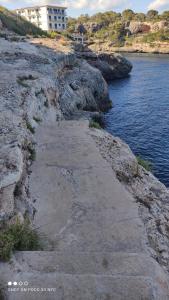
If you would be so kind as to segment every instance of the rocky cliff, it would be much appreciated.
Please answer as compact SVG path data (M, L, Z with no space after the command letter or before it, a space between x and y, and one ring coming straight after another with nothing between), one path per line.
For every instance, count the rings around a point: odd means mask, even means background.
M12 42L5 39L0 39L0 64L1 68L0 91L0 212L1 227L5 221L15 222L16 216L21 220L28 215L46 241L44 251L15 253L9 265L1 262L0 266L4 271L0 278L4 288L11 277L18 281L26 280L31 286L43 288L44 281L47 287L55 286L56 294L32 294L32 299L84 300L95 299L126 299L126 295L132 300L143 299L168 300L168 285L169 253L168 230L169 210L168 205L169 191L153 175L142 168L127 145L120 140L101 130L90 129L87 121L67 121L77 113L82 114L93 111L102 111L110 106L106 83L100 71L76 54L70 48L62 47L46 39L29 42ZM117 78L126 75L131 66L127 61L115 56L111 58L111 73ZM12 294L9 290L5 294L8 299L23 299L23 293ZM122 64L125 72L119 75L118 62L122 73ZM26 299L30 299L30 293L24 295ZM113 58L115 62L116 74L113 68ZM98 59L108 61L107 56Z
M93 68L84 61L80 61L73 53L58 53L57 55L49 49L38 46L38 47L25 42L10 42L1 38L0 45L1 69L0 92L0 124L1 132L0 145L1 160L0 169L0 198L1 220L13 215L15 211L21 210L24 215L26 210L31 210L29 199L29 192L26 185L26 175L32 156L34 145L33 133L40 122L45 118L53 119L55 120L64 118L79 110L91 110L96 111L104 109L110 105L108 98L107 85L103 79L99 71Z
M11 216L16 212L21 211L23 215L28 211L33 213L32 205L29 201L29 191L26 182L27 169L29 168L34 150L34 133L39 123L46 118L56 120L68 118L73 114L79 111L104 111L110 107L110 103L108 95L107 85L99 71L91 66L83 59L79 59L70 48L63 47L62 50L54 43L52 48L48 39L34 40L34 44L23 42L12 42L2 38L0 39L1 74L0 87L1 91L0 112L1 116L0 120L1 124L1 158L0 181L1 207L0 214L1 220L5 219ZM116 61L116 70L119 64L122 70L123 63ZM120 71L115 71L117 78Z
M169 54L169 43L167 42L160 42L160 41L149 43L140 42L139 39L135 39L137 40L132 41L132 43L128 42L126 42L124 46L114 46L112 43L108 42L98 42L94 43L88 47L92 50L90 51L95 51L99 53L106 53L110 55L110 54L115 53L144 53L165 54Z

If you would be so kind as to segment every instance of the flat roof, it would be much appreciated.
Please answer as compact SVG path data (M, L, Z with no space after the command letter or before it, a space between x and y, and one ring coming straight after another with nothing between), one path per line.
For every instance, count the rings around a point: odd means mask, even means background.
M38 6L24 7L15 9L15 11L18 10L31 9L35 9L43 7L56 8L68 9L67 8L67 7L56 5L40 5Z

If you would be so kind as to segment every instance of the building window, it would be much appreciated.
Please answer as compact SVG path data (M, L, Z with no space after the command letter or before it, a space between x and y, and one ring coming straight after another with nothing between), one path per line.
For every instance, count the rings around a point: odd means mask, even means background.
M62 21L64 21L64 17L62 17Z
M61 19L61 16L58 16L58 19Z
M64 13L64 10L62 10L62 13Z
M54 20L57 20L57 16L54 16Z
M59 24L59 27L61 27L61 24Z
M50 15L49 18L50 22L52 18L51 17Z
M55 23L55 29L57 29L57 23Z
M49 23L49 27L52 28L52 23Z
M62 28L65 29L65 24L62 24Z

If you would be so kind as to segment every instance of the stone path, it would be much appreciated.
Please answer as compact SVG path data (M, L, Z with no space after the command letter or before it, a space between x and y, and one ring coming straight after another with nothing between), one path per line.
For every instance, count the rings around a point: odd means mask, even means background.
M37 155L36 160L33 164L30 180L30 192L33 197L37 211L35 218L35 225L44 236L46 251L16 253L16 260L18 265L22 266L22 271L15 276L15 280L28 280L30 286L56 288L55 292L46 292L26 294L16 293L10 294L9 299L33 299L80 300L148 300L152 299L167 300L167 283L165 275L160 267L149 255L147 251L144 227L138 215L138 208L136 202L116 178L110 166L101 156L89 132L87 121L64 121L50 126L41 125L36 131L37 143Z

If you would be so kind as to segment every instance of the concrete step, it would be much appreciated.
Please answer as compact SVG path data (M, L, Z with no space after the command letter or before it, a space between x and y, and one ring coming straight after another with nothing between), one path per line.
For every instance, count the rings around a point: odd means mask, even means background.
M76 252L64 251L60 252L56 251L39 251L37 252L19 252L15 254L15 258L18 264L22 266L22 270L30 272L35 271L48 273L57 272L67 274L81 274L109 275L132 276L155 276L155 273L160 272L161 269L155 260L150 257L149 255L141 253L121 253L99 252Z
M20 273L15 276L15 282L23 281L27 281L29 286L22 288L22 292L20 287L15 291L7 293L8 300L41 300L167 300L168 298L164 289L157 283L153 281L151 277L143 276L125 276L115 275L117 276L107 275L69 275L54 273L43 274L35 273L23 273L25 274ZM29 287L31 290L27 291Z

